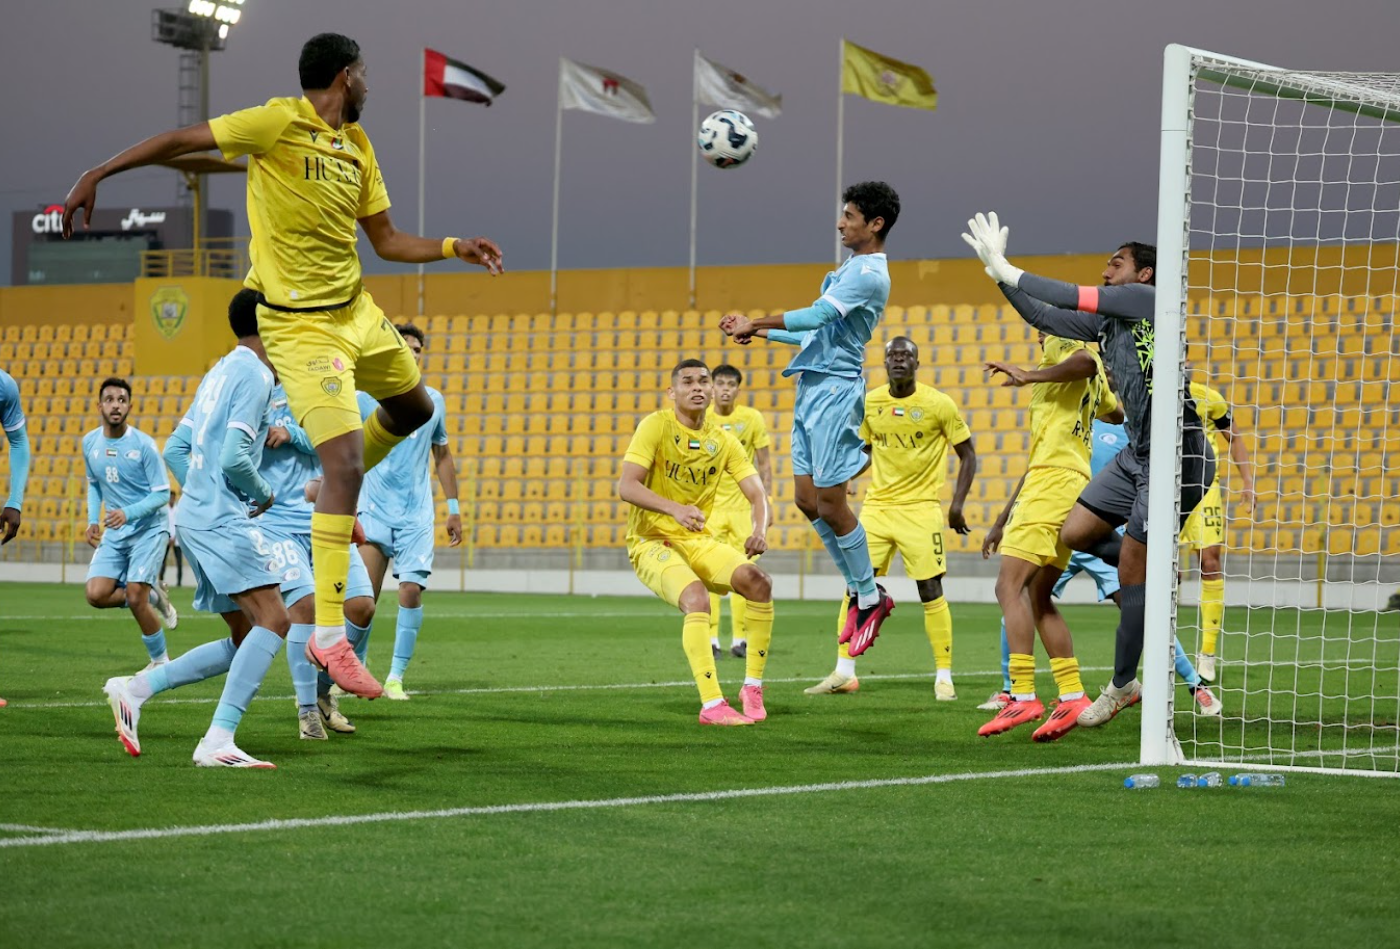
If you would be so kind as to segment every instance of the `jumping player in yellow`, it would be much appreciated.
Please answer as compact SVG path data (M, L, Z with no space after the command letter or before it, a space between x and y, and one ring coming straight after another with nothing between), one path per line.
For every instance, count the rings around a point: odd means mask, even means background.
M120 172L216 148L228 159L249 156L247 195L252 267L244 284L259 293L258 323L265 350L285 389L292 413L315 447L325 474L312 519L316 627L307 655L347 691L373 699L383 688L363 667L346 639L343 608L356 510L363 473L432 416L434 409L408 347L362 285L356 231L358 221L380 258L405 264L455 258L501 273L501 251L490 239L425 238L398 231L388 214L390 203L372 145L358 121L367 96L366 67L355 40L327 32L304 43L298 65L303 93L148 138L83 174L66 197L62 226L65 239L71 235L76 211L83 210L85 228L91 221L99 182ZM355 390L366 391L379 402L379 411L361 423Z
M936 388L917 382L918 350L913 341L903 336L890 339L885 347L885 365L889 383L866 394L864 417L859 432L869 451L872 479L858 518L866 533L876 576L888 574L896 550L901 554L907 576L915 580L923 606L925 631L932 645L936 667L935 698L943 702L957 699L952 677L952 618L941 586L946 567L942 509L938 498L945 479L947 454L950 445L960 461L947 524L960 535L969 532L962 510L976 470L976 457L970 432L952 399ZM859 688L854 659L838 635L838 667L821 682L805 690L810 696L854 692ZM838 621L838 634L842 629L849 605L843 605Z
M744 380L741 371L732 365L722 364L712 371L714 394L713 415L718 425L737 439L762 480L765 493L772 489L772 475L769 432L762 413L750 406L738 405L738 396ZM750 506L733 478L722 477L709 523L716 538L742 552L751 531ZM746 603L740 594L731 592L728 598L731 606L731 654L738 658L746 657L747 641L745 630ZM721 653L719 634L722 598L718 594L710 593L711 649L717 659Z
M673 369L668 395L675 407L651 413L641 422L624 455L618 487L619 498L631 505L628 521L627 546L629 558L638 578L653 592L683 613L682 644L703 700L698 722L703 725L744 726L766 719L761 682L772 636L773 612L770 577L747 559L765 552L770 513L763 485L739 442L706 413L714 394L710 372L701 360L685 359ZM709 643L709 592L724 593L732 590L746 599L748 644L745 684L741 691L743 714L733 709L723 697ZM716 539L708 524L721 478L731 476L751 507L751 528L742 553Z
M1036 697L1034 641L1038 630L1059 691L1059 703L1048 721L1032 734L1035 742L1054 741L1073 729L1081 712L1092 704L1084 691L1070 631L1051 596L1073 552L1060 538L1062 526L1091 477L1092 431L1095 418L1122 420L1117 401L1109 386L1100 357L1083 342L1040 333L1043 355L1038 367L1030 371L997 360L986 364L989 373L1005 375L1004 386L1032 386L1030 413L1031 445L1027 471L984 543L984 558L1000 548L1001 559L995 592L1005 618L1012 700L977 731L980 736L996 735L1044 717L1044 704Z
M1202 640L1196 668L1202 680L1212 684L1216 679L1217 646L1224 613L1224 579L1222 559L1224 548L1224 524L1223 496L1219 474L1225 467L1218 463L1215 478L1203 499L1187 521L1180 536L1181 544L1198 553L1201 578L1200 611ZM1190 383L1191 395L1213 438L1216 459L1222 459L1228 453L1241 476L1240 496L1246 514L1252 514L1255 503L1254 471L1247 438L1238 426L1226 397L1205 383L1194 380Z

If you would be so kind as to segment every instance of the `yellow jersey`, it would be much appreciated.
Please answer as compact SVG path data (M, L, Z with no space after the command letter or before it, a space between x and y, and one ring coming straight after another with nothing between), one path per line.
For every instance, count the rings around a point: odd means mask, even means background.
M762 413L750 406L735 406L732 412L727 416L714 413L708 414L718 425L736 439L744 450L749 463L753 463L758 449L770 447L770 438ZM748 501L739 489L737 480L729 477L721 477L720 485L714 504L717 509L735 509L747 511L751 508Z
M1192 381L1189 388L1199 416L1207 426L1207 434L1211 437L1216 459L1216 472L1214 484L1218 484L1225 459L1229 457L1229 444L1224 433L1232 427L1231 409L1224 395L1204 383Z
M1043 369L1058 365L1080 351L1088 353L1095 363L1096 373L1089 378L1056 383L1033 383L1030 410L1031 441L1028 468L1066 468L1091 477L1092 421L1117 409L1118 403L1108 384L1099 355L1082 341L1047 336L1043 345L1043 356L1037 367Z
M272 98L267 104L212 118L210 126L219 149L227 159L248 155L247 209L252 235L250 250L252 267L245 283L277 307L298 310L326 309L345 304L361 291L361 269L357 251L357 220L386 210L391 206L374 152L365 131L355 122L334 130L323 121L306 98Z
M871 448L871 483L864 500L866 506L898 506L936 502L946 478L948 448L971 439L971 433L952 399L932 386L916 382L914 392L909 397L899 398L892 396L888 385L869 391L866 396L864 417L859 435Z
M727 475L737 482L757 474L740 443L720 426L708 412L700 429L689 429L680 422L673 409L663 409L650 414L640 423L624 455L624 460L647 468L644 485L663 498L681 505L693 505L709 516L713 508L721 480ZM628 518L627 544L629 548L643 540L691 540L698 536L667 515L632 506Z

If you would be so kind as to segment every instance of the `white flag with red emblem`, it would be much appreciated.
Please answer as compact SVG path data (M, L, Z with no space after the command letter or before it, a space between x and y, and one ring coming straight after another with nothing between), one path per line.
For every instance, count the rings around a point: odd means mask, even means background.
M560 63L559 108L564 109L577 109L596 113L631 122L652 124L655 120L644 86L611 71L561 58Z
M782 97L769 92L753 83L745 76L703 56L697 49L695 53L694 84L697 101L725 108L734 108L749 114L767 118L774 118L781 114Z

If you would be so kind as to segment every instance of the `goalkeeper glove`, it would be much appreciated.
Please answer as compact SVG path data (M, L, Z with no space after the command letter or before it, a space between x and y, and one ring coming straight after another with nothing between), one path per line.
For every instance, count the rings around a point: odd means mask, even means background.
M992 212L985 216L981 212L968 221L969 233L963 233L962 238L976 252L979 259L984 265L986 273L995 280L1013 287L1018 286L1019 280L1024 271L1011 265L1006 258L1005 253L1010 227L1001 226L996 213Z

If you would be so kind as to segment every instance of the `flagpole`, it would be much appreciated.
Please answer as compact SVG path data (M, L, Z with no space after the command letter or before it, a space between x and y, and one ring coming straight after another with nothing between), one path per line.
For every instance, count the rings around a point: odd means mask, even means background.
M554 168L553 195L553 215L551 246L550 291L552 316L557 315L557 267L561 154L562 124L562 100L557 96L555 157ZM561 61L561 91L562 87L562 59Z
M697 305L696 264L697 232L697 188L698 148L692 140L691 156L689 258L689 305L693 310ZM692 122L690 127L693 134L698 127L698 89L696 85L695 64L693 62L692 77ZM695 54L697 61L700 54L697 48Z
M420 89L419 167L418 184L418 232L420 236L426 234L425 215L425 149L426 97L424 90ZM420 262L417 267L417 315L423 317L425 310L425 266ZM423 49L422 75L426 75L427 67L427 48Z
M839 62L838 75L838 99L836 153L836 169L837 187L836 191L838 216L841 212L841 197L844 188L843 179L844 108L844 78L845 42L844 37L838 41ZM841 260L841 240L839 230L835 238L835 264L839 267Z

